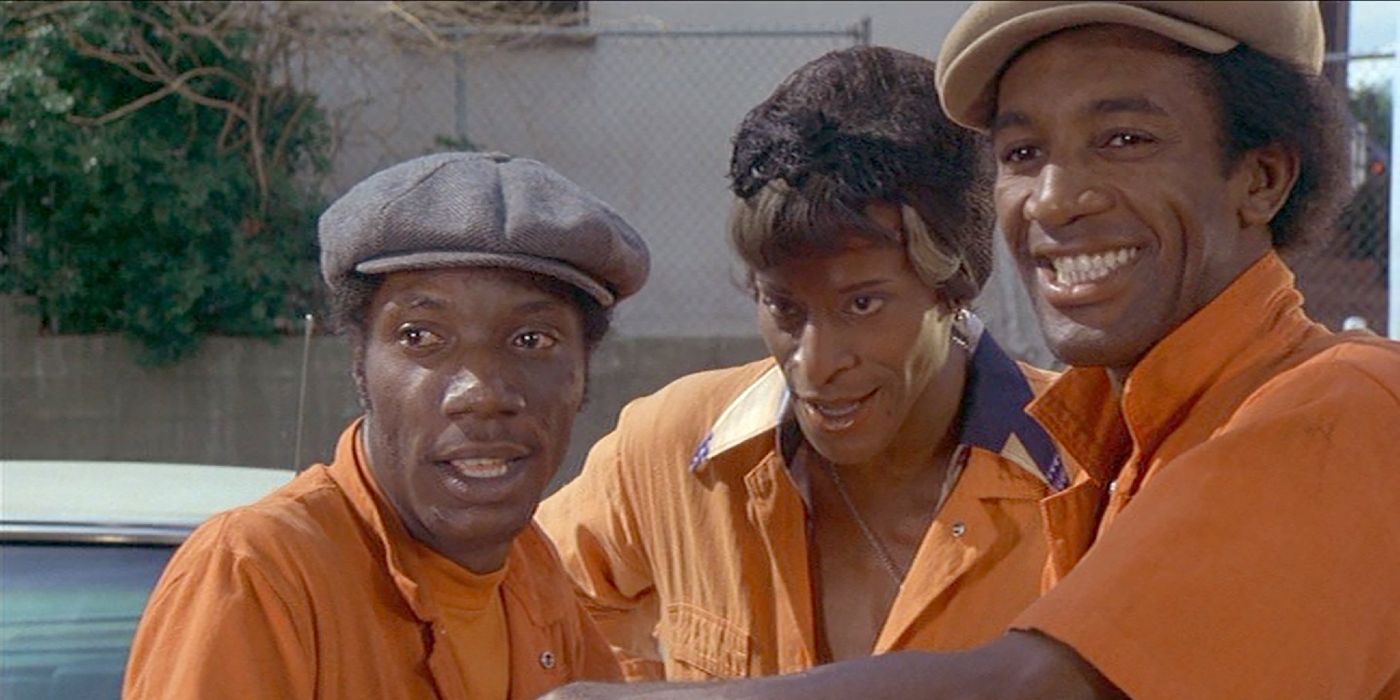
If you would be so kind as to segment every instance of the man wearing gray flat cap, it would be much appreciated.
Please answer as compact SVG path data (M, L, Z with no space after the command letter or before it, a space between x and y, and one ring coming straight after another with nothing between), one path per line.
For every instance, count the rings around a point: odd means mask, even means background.
M138 628L123 692L127 698L534 698L568 681L618 679L617 663L575 596L552 547L530 520L565 452L572 423L584 398L589 356L608 328L612 305L641 288L650 265L646 245L613 209L539 162L497 154L449 153L413 159L366 178L320 217L321 264L338 322L352 343L354 379L365 414L345 429L330 465L317 465L255 504L216 516L198 529L173 557Z
M550 698L938 698L1400 699L1400 466L1394 434L1400 423L1400 344L1367 335L1334 334L1309 319L1280 250L1327 231L1343 191L1345 154L1332 89L1319 77L1324 46L1319 11L1313 2L977 2L951 30L937 62L940 99L952 120L990 134L997 166L994 194L998 223L1028 287L1050 348L1071 367L1026 409L1055 439L1076 471L1072 486L1041 501L1049 551L1043 596L1021 613L997 641L956 656L910 652L836 664L782 678L688 688L566 687Z

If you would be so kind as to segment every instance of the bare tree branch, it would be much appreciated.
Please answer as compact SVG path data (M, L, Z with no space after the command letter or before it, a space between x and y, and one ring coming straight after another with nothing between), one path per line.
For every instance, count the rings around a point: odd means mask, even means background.
M178 76L160 88L107 113L97 117L86 117L79 115L69 115L69 121L84 126L99 126L121 118L169 95L182 92L185 83L202 75L219 72L219 69L206 67L191 70ZM233 108L238 107L232 103L222 103ZM234 113L234 109L229 109L230 113Z
M98 7L90 2L59 0L53 2L5 3L7 33L42 24L52 26L82 56L111 65L141 81L158 87L99 116L69 115L71 123L93 127L109 124L171 96L224 114L215 147L241 152L257 185L263 210L268 206L270 170L287 166L293 136L318 103L316 96L303 93L312 57L373 76L380 67L372 57L383 51L406 50L447 55L464 50L469 44L496 45L509 39L498 36L468 36L447 30L464 27L532 24L538 26L573 23L578 17L547 2L460 2L444 0L382 0L352 3L313 3L267 0L248 2L198 2L167 0L137 4L124 0L104 5L102 11L122 13L131 19L131 28L115 41L90 40L83 36L83 11ZM331 149L345 142L344 126L357 120L327 113ZM343 102L342 109L357 110L372 102L367 98ZM212 48L224 61L206 62ZM386 140L390 134L369 134Z

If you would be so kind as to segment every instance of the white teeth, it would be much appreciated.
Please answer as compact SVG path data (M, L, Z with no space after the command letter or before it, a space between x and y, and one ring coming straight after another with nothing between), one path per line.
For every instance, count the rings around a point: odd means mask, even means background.
M1128 247L1094 254L1083 254L1051 258L1051 263L1055 271L1057 283L1061 285L1072 285L1096 281L1104 278L1117 269L1134 259L1139 252L1139 248Z
M509 466L505 460L493 458L477 458L454 460L449 462L456 474L464 478L479 479L486 479L500 477L507 473Z
M854 413L859 408L859 402L853 402L848 404L830 405L812 404L815 409L823 415L834 418L840 418Z

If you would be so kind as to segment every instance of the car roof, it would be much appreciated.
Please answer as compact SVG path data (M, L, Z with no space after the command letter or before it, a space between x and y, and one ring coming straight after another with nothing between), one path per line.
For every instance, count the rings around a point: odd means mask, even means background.
M36 460L0 460L0 521L47 524L121 525L190 528L216 513L251 502L289 481L295 474L288 470L224 466L147 462Z

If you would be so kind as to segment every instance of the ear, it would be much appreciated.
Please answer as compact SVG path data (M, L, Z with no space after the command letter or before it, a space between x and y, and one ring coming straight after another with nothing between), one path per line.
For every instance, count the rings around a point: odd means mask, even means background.
M1239 215L1242 228L1267 226L1286 202L1299 175L1299 158L1296 150L1279 144L1270 144L1250 150L1243 155L1237 168L1245 189L1240 202Z

